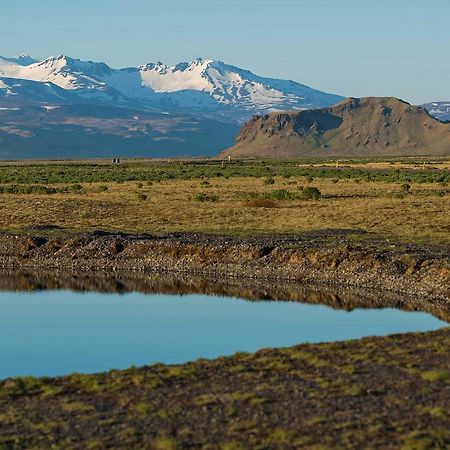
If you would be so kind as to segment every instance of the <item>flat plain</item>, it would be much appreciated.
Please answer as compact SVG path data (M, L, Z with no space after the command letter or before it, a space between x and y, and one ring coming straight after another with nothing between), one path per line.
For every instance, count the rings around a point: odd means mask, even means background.
M202 232L225 234L290 233L329 229L349 229L362 230L396 240L450 244L450 173L448 160L415 160L401 159L392 161L292 161L284 162L262 161L189 161L125 162L118 166L103 162L10 164L0 166L0 230L14 232L56 230L68 233L98 230L133 233ZM305 193L312 188L317 188L322 196L309 198Z

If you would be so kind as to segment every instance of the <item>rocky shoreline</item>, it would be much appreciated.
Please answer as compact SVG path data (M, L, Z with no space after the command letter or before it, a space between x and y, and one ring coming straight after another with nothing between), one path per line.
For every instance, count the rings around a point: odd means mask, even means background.
M244 284L259 282L272 283L283 282L284 286L294 283L309 285L364 289L380 296L387 294L414 298L447 308L450 304L450 254L448 248L395 244L375 239L366 239L360 244L349 238L350 232L333 230L329 232L309 233L292 236L285 235L246 237L234 237L184 233L161 236L96 233L62 237L52 236L0 234L0 270L31 271L44 270L65 273L69 271L88 274L97 271L112 273L168 274L191 277L206 277L216 283L228 284L232 279Z

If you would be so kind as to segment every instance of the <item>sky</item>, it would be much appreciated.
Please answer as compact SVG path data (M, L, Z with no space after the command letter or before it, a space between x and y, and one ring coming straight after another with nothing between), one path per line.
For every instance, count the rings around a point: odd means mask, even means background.
M78 58L105 62L114 67L125 67L160 61L171 65L200 57L217 59L252 71L262 76L294 80L319 89L347 96L395 96L416 104L436 100L450 100L450 0L444 0L298 0L75 0L0 0L0 55L9 57L25 52L38 59L63 54Z

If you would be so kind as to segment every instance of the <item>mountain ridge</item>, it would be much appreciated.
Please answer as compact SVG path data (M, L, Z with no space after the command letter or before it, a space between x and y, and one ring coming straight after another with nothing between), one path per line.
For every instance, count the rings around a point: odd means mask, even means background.
M76 93L82 102L89 101L144 108L180 109L211 114L218 113L218 120L225 120L223 112L234 122L243 122L256 113L290 109L306 109L329 106L344 98L335 94L329 94L293 81L261 77L247 70L215 60L199 58L189 63L185 62L170 66L160 62L119 69L114 69L102 62L84 61L63 55L37 61L28 56L21 58L33 63L29 64L19 63L18 59L0 57L0 77L12 79L20 79L45 83L52 83L61 88Z
M303 156L355 156L412 155L450 155L450 124L445 124L432 117L425 108L413 106L406 102L392 97L365 97L363 98L348 98L336 105L326 108L287 113L274 113L255 117L243 126L237 137L235 145L223 152L221 156L248 157L278 157L291 158Z
M295 82L259 77L251 72L219 61L199 59L170 66L159 62L116 70L103 62L85 61L64 55L54 56L38 61L26 54L12 58L0 57L0 158L15 159L27 158L145 156L153 157L172 156L211 156L232 145L241 124L256 114L276 110L308 108L333 104L342 97L325 93Z

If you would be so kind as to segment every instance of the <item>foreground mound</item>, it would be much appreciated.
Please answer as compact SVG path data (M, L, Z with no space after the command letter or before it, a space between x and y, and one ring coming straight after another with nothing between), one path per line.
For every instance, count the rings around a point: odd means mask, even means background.
M174 366L158 365L93 375L76 374L61 378L34 379L28 378L0 381L0 448L113 449L274 449L444 449L450 446L449 412L450 408L450 330L446 328L432 333L403 335L315 345L303 345L287 349L262 350L253 355L241 353L231 357Z
M275 157L330 156L425 155L450 155L450 124L445 124L431 117L424 108L414 106L395 98L381 98L369 97L360 99L350 98L335 106L321 109L287 113L274 113L262 116L256 116L242 128L237 138L236 144L221 155L241 157Z

